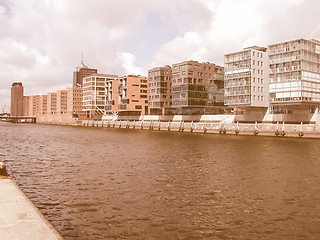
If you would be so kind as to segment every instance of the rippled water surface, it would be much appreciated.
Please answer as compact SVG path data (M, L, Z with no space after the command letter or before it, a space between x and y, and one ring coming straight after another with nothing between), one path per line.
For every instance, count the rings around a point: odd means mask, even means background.
M228 136L117 129L109 129L0 123L0 161L5 162L10 173L27 195L66 239L246 239L320 239L320 140L260 137Z

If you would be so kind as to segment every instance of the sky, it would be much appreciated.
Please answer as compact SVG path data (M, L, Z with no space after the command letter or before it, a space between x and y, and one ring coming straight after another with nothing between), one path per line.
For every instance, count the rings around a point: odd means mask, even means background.
M148 69L194 59L200 62L211 62L223 66L224 54L241 50L254 45L262 46L299 38L314 39L320 40L320 1L314 0L126 0L0 0L0 112L9 111L10 101L10 89L13 82L23 82L25 95L45 94L72 86L73 71L80 65L82 57L87 66L98 69L99 73L115 74L121 76L132 74L147 76Z

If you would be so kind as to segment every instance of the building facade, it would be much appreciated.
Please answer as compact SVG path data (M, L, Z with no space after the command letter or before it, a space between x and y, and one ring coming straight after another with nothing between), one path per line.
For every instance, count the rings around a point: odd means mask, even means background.
M320 98L320 41L314 39L310 40L302 39L293 40L274 44L268 46L268 50L270 61L270 113L274 114L274 120L284 119L288 122L298 123L299 122L309 123L312 117L319 112Z
M148 78L140 76L128 75L129 76L120 77L118 80L118 106L119 116L133 116L148 115Z
M266 52L267 48L254 46L256 47L250 47L238 52L227 54L225 56L225 80L224 84L225 100L225 105L232 107L243 109L266 108L269 106L269 66L268 55Z
M23 102L24 90L23 86L21 82L15 82L12 84L11 91L11 106L10 115L13 116L26 116L24 115Z
M224 68L211 63L200 63L196 61L186 61L172 65L172 107L171 114L193 115L212 114L219 113L223 108Z
M107 115L116 114L118 111L118 99L119 101L118 92L118 79L107 79L106 82L106 113Z
M67 90L58 90L57 93L57 114L66 114L67 112Z
M149 105L149 115L165 115L165 112L170 110L172 107L172 71L171 67L167 65L168 66L154 68L148 71L149 89L149 99L148 97Z
M83 66L83 67L77 69L73 74L73 87L81 87L83 84L83 79L87 77L92 75L97 74L97 69L89 68L84 65Z
M99 74L94 74L94 75L87 77L83 79L83 104L82 109L85 113L88 118L96 119L100 119L106 114L107 106L107 82L110 80L117 80L117 75Z
M76 118L78 118L82 116L82 103L83 99L82 88L78 87L67 88L67 114L71 115Z

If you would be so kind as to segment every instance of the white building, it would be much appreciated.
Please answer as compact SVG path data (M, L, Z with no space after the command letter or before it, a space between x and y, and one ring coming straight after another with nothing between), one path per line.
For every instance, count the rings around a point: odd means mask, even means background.
M235 107L243 109L247 109L255 107L266 108L269 106L269 88L268 56L264 47L250 47L238 52L230 53L225 55L225 75L224 79L225 99L225 105L232 107Z
M88 118L100 118L106 114L108 97L108 84L110 80L115 80L119 77L115 75L99 74L95 74L84 78L83 81L83 110L87 115Z

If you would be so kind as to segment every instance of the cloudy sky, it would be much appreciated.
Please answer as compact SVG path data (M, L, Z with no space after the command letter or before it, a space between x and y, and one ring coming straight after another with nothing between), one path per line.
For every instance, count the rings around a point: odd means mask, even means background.
M313 38L320 39L320 0L314 0L89 0L0 0L0 112L9 108L10 102L10 88L13 81L21 81L25 88L25 95L43 94L72 86L72 74L81 61L81 53L84 52L84 62L90 67L98 68L99 72L119 75L132 74L147 75L147 69L186 60L207 61L222 65L224 53L236 51L248 46L257 45L265 46L274 43L297 38Z

